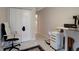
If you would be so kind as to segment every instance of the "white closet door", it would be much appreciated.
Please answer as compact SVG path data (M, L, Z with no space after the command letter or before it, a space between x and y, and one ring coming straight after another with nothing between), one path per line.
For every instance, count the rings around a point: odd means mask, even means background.
M31 40L32 38L31 25L31 11L29 10L22 10L22 29L24 26L25 30L23 31L22 32L22 42L25 41Z
M14 25L15 29L15 30L17 33L16 37L18 37L20 42L22 42L22 28L21 30L22 26L22 10L18 9L14 9L16 10L15 15L16 16L15 19L15 24L14 22L15 26Z
M20 9L11 8L10 11L10 23L12 31L15 32L16 31L20 40L18 40L22 42L25 41L32 40L32 33L31 29L32 31L31 26L31 17L32 15L30 10L26 10ZM25 30L24 31L22 30L23 28L23 26Z
M17 36L19 38L19 42L23 41L22 40L22 29L21 31L22 23L22 10L13 8L10 8L10 23L11 29L13 33L16 32L17 32L16 38Z

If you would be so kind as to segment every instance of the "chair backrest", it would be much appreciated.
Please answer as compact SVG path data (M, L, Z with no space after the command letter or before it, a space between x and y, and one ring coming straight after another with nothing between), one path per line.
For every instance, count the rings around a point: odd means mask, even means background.
M8 35L12 33L11 32L9 26L7 22L3 23L1 23L1 38L5 37L4 38L5 41L7 38L7 36L4 37L4 35Z
M1 23L1 39L5 38L3 39L6 40L7 38L7 36L4 37L4 35L6 35L5 27L4 23Z
M8 22L3 23L5 24L5 28L6 32L7 35L11 34L11 32Z

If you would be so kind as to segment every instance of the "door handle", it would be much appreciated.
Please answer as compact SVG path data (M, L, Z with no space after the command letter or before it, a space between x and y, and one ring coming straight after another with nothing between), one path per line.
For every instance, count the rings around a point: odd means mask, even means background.
M25 31L25 26L23 26L22 29L22 31Z

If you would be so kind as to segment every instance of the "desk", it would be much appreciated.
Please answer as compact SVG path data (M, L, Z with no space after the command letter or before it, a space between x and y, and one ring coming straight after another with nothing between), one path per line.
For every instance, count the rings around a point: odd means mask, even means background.
M65 42L65 51L68 51L68 36L73 37L71 38L75 38L73 39L77 41L79 37L78 34L79 36L79 29L77 28L67 28L61 27L57 27L58 30L63 29L64 30Z

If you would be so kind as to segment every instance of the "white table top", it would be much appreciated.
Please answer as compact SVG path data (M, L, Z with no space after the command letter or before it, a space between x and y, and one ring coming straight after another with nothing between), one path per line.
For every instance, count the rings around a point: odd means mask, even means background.
M79 33L79 28L69 28L61 27L57 27L58 31L60 29L67 30L74 31L78 31Z

